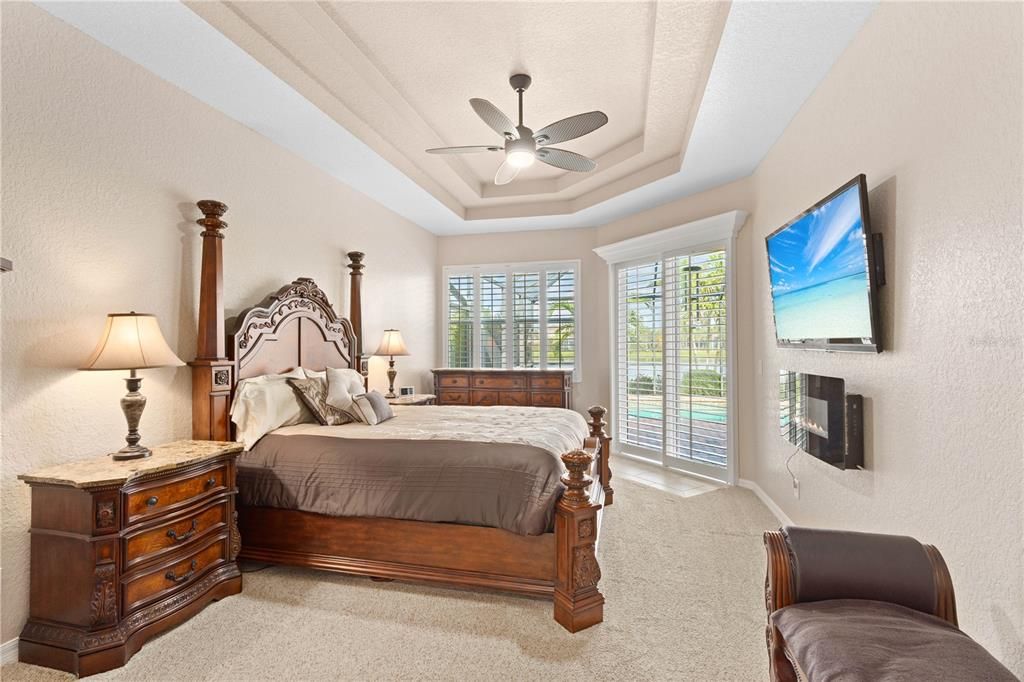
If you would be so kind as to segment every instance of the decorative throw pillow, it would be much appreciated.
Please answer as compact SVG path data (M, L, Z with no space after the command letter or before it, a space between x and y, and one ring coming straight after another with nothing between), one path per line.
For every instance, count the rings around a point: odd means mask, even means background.
M290 378L288 383L298 394L320 424L330 426L342 425L354 421L353 415L346 411L337 408L327 403L327 382L323 379L318 378L302 379Z
M374 389L369 392L361 395L354 396L353 401L354 407L363 421L367 424L373 426L385 421L394 417L394 412L384 396Z
M365 392L363 376L357 370L328 368L326 372L327 388L327 403L341 410L352 411L353 396Z
M249 449L265 434L282 426L315 421L315 417L287 383L288 378L306 378L301 369L295 369L288 373L276 375L266 375L244 379L237 384L230 413L232 422L236 425L236 440L243 442L245 448Z

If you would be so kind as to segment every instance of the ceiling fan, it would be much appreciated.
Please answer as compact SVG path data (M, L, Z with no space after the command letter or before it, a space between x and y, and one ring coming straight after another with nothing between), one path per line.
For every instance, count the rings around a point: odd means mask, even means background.
M577 172L590 172L597 166L595 161L574 152L547 146L581 137L608 123L608 116L600 111L591 111L566 118L546 126L535 133L523 124L523 94L533 81L529 75L515 74L509 80L510 85L518 94L518 125L513 125L512 121L494 105L487 100L475 98L470 100L470 104L479 117L491 128L505 138L504 146L492 145L462 146L427 149L428 154L456 154L505 151L505 159L497 171L494 181L496 185L503 185L512 181L522 168L528 167L536 160L561 169Z

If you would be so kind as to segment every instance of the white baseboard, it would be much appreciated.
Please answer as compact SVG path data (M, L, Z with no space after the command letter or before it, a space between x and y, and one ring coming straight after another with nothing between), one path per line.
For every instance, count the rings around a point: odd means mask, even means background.
M5 665L9 663L13 663L18 661L18 638L15 638L0 645L0 665Z
M739 479L738 485L743 488L750 489L769 509L779 521L783 525L795 525L785 512L779 506L756 482L745 479Z

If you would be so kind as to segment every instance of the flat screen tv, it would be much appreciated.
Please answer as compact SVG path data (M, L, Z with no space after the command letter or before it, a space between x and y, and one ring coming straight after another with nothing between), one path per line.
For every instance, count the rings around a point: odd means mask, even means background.
M864 175L859 175L766 237L772 304L778 346L825 350L881 352L877 288L884 280L879 252L876 272L876 249L879 243L872 235L869 225L866 180Z

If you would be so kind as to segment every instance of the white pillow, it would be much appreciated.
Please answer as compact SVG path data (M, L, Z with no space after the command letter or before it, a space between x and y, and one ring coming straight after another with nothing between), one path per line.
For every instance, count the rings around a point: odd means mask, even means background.
M306 378L302 369L298 368L284 374L259 376L241 381L237 387L231 411L231 420L236 424L236 440L242 442L247 451L266 433L283 426L317 421L287 382L289 378Z
M363 376L358 371L351 369L341 369L327 368L326 374L328 389L326 403L338 409L355 413L352 409L353 397L365 392Z
M326 380L326 371L321 371L311 370L307 368L301 368L305 374L305 378L311 378L322 379Z

